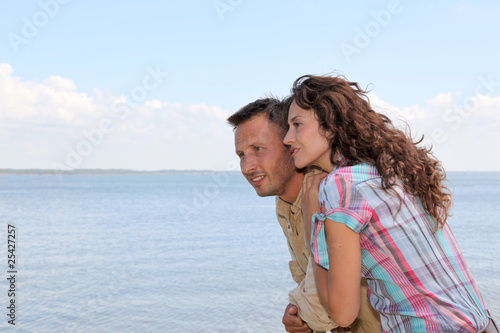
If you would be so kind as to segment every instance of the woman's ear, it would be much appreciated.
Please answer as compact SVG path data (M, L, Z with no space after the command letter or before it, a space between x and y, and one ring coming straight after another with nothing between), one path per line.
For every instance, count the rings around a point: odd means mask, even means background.
M329 129L326 129L320 124L319 130L320 128L320 134L324 136L327 140L331 142L331 141L335 139L336 134L333 130Z

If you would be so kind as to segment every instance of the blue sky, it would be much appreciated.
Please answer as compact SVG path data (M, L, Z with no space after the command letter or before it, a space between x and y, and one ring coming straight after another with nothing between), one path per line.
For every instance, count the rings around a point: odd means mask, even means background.
M425 144L433 144L436 154L448 170L500 170L500 47L498 42L500 2L494 1L357 1L348 3L322 0L271 1L219 0L195 1L100 1L43 0L22 2L0 1L0 153L0 168L127 168L145 170L170 169L235 169L235 161L232 132L223 120L240 107L270 92L284 98L294 80L304 74L339 73L370 88L374 106L394 118L407 120L414 134L426 134Z

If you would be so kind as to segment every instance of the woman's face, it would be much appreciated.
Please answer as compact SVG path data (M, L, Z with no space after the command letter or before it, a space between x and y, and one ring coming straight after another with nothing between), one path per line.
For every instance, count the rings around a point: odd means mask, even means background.
M334 167L330 160L330 150L328 141L326 137L320 133L320 127L313 110L305 110L301 108L293 101L290 107L288 115L289 130L286 135L283 141L286 145L290 145L296 168L303 168L310 165L316 165L328 172L332 171Z

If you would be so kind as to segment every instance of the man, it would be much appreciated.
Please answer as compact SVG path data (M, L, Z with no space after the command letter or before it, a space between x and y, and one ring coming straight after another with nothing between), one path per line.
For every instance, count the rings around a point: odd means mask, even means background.
M301 204L302 199L301 190L305 178L315 171L306 174L299 170L295 169L291 153L282 141L288 129L287 120L287 111L279 100L272 98L265 98L246 105L228 118L228 122L234 127L236 153L240 159L240 167L244 176L255 189L259 196L277 196L276 205L277 218L287 238L289 249L292 259L289 264L292 276L298 286L289 293L290 303L286 309L282 320L287 332L299 332L328 331L338 326L329 317L319 300L315 285L311 262L309 258L310 253L304 229L310 230L310 222L304 227ZM369 304L366 295L366 281L363 280L364 286L362 300L362 305L358 319L352 324L352 331L365 333L380 332L380 320L378 315ZM337 332L344 331L337 328Z

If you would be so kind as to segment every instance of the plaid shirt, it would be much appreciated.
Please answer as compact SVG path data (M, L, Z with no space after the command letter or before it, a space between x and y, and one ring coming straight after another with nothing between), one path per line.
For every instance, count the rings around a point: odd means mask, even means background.
M359 233L362 257L362 276L367 278L369 290L368 296L372 305L381 315L383 332L477 332L484 328L488 322L484 302L451 231L448 224L434 233L433 229L435 224L418 199L404 192L400 186L394 187L392 192L381 190L381 176L374 166L362 163L352 166L347 166L343 157L341 164L320 184L319 201L326 211L323 215L316 212L313 216L311 244L315 261L325 268L329 267L324 226L325 219L344 224L355 232ZM403 200L402 204L395 194L397 192Z

